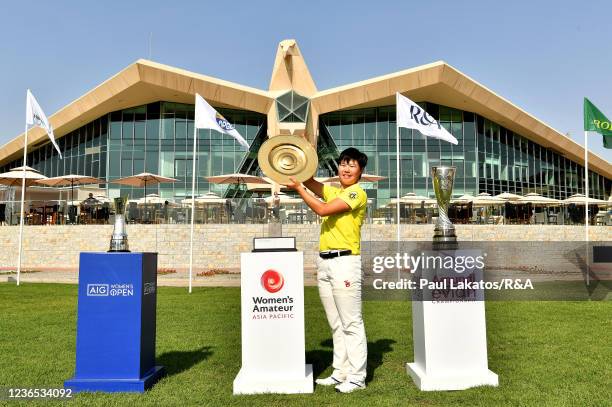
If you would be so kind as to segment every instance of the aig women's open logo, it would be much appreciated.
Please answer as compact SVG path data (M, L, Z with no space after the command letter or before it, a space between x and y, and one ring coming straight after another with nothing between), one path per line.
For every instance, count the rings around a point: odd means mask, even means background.
M215 119L217 123L222 129L226 131L230 131L234 130L234 126L230 123L222 116L218 113L216 113L216 115Z
M284 285L284 278L282 274L275 270L269 269L262 274L261 279L261 284L263 288L270 293L275 293L281 290Z

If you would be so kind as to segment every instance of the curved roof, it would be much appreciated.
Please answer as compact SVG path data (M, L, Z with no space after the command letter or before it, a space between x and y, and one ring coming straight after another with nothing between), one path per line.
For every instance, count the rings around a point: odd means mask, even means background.
M395 104L395 92L403 93L416 101L426 101L476 113L509 129L584 166L584 148L571 139L446 63L441 61L322 91L317 91L297 45L293 42L282 41L279 45L269 90L262 90L199 74L146 60L140 59L76 100L70 103L49 118L57 139L106 113L161 100L191 104L197 91L213 105L253 111L268 115L269 122L274 116L274 99L278 94L298 87L311 98L308 138L315 141L318 130L318 115L334 111ZM0 165L20 157L23 150L23 133L0 148ZM612 164L589 151L589 168L612 180ZM28 132L28 146L37 146L48 141L42 129L36 128ZM269 129L275 129L274 124L269 124Z

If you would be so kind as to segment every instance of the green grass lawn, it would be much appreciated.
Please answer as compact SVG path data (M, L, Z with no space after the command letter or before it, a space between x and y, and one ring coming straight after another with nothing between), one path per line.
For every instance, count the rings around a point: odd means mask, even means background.
M190 296L186 289L160 287L158 294L157 323L157 362L167 367L168 375L144 394L77 394L70 404L107 406L114 405L246 405L302 405L306 406L337 405L357 406L361 405L486 406L603 406L612 404L612 348L612 305L611 301L573 302L488 302L487 309L489 368L499 375L500 387L486 387L450 392L420 392L405 372L405 363L412 361L411 308L408 302L373 301L363 303L368 341L368 385L367 390L347 395L335 393L333 388L316 387L312 395L278 395L232 396L232 383L240 368L240 288L196 288ZM0 387L62 387L63 381L74 374L77 285L27 284L17 287L13 284L0 284ZM315 287L306 289L306 360L314 365L315 377L329 375L332 355L330 334Z

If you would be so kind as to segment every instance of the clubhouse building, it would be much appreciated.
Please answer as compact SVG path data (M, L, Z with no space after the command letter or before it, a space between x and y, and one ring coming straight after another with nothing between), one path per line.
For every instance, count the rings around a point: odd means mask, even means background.
M301 51L293 39L279 43L268 90L262 90L145 60L137 61L51 116L50 120L64 158L60 159L43 130L36 127L29 132L27 164L48 177L70 174L90 175L108 181L146 171L178 179L175 183L148 186L147 193L156 192L163 198L178 201L191 195L194 95L198 92L229 121L249 143L250 150L246 151L230 137L211 130L199 130L197 134L197 195L212 191L228 198L244 196L244 192L221 185L211 185L203 177L231 173L262 175L257 162L258 147L270 136L288 134L304 137L317 147L319 162L318 177L335 175L338 152L352 145L369 155L368 173L387 177L380 182L363 184L378 208L395 197L396 159L395 93L400 92L421 105L459 140L458 146L424 137L417 131L400 129L401 195L411 192L434 197L428 170L432 165L452 165L458 167L453 195L509 192L522 195L532 192L560 200L584 191L584 148L572 140L444 62L438 62L326 90L318 90L310 74ZM590 196L608 200L612 186L612 164L590 152L589 162ZM0 148L0 173L22 165L24 135L21 134ZM135 199L145 194L143 189L108 183L103 185L109 196L128 195Z

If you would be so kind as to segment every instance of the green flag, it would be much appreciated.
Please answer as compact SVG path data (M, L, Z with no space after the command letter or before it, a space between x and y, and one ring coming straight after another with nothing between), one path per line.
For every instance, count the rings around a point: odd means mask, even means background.
M584 100L584 131L594 131L603 135L603 143L605 148L612 149L612 122L592 103L585 97Z

